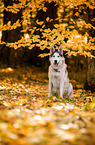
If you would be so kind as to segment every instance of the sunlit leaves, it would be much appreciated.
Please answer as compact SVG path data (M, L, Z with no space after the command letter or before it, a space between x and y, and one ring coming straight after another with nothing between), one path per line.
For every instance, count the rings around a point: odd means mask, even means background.
M22 7L23 9L26 3L26 0L22 0L24 1L20 1L19 4L13 3L13 6L10 6L4 8L6 9L4 10L9 11L13 13L18 13Z
M32 44L32 42L39 42L39 35L33 35L32 39L28 38L27 39L24 37L20 38L22 39L17 42L13 43L8 43L5 45L15 48L13 49L17 49L21 47L21 46L24 47L28 46L30 50L31 49L37 44Z
M36 23L39 25L43 25L44 22L42 21L39 22L37 19Z
M47 8L45 7L44 6L42 10L45 12L46 12Z
M85 19L81 18L80 20L80 13L82 13L82 10L84 15L87 15L84 5L90 9L93 10L95 6L94 0L85 1L81 0L77 1L78 0L70 0L72 1L65 0L64 2L59 0L52 1L50 0L45 1L43 0L29 0L31 1L24 0L20 0L19 3L13 3L13 6L9 6L4 8L5 10L16 14L22 9L23 16L22 17L22 21L19 20L12 25L11 26L11 21L4 25L0 25L0 30L3 31L9 30L9 31L17 28L21 26L21 22L23 26L23 30L22 29L21 33L23 32L24 36L17 42L11 43L7 43L6 45L15 49L17 49L21 47L27 47L30 49L35 48L33 47L38 47L42 50L46 49L45 48L49 49L53 44L57 48L58 45L62 45L63 49L63 50L67 51L67 54L71 56L72 55L77 56L77 54L78 54L90 57L95 57L91 55L91 50L95 50L95 45L94 47L95 40L90 37L89 36L86 32L91 29L95 30L93 23L86 23ZM57 6L57 15L56 19L50 18L50 16L48 16L48 8L45 3L52 3L50 2L55 2L54 6ZM40 10L46 14L46 15L43 20L37 19L36 18L38 12L39 14ZM42 54L41 57L47 56L49 54ZM51 30L50 24L54 24ZM28 34L29 37L26 39L25 35ZM92 18L91 21L94 22L94 18ZM1 44L5 43L1 41L0 44ZM74 17L78 17L75 20ZM75 14L74 10L76 10Z
M42 54L41 54L38 56L42 58L47 56L51 54L50 53L46 53L48 54L44 53Z
M16 28L21 26L19 18L13 25L11 25L11 21L8 21L8 23L4 25L0 25L0 29L3 31L8 30L16 29Z

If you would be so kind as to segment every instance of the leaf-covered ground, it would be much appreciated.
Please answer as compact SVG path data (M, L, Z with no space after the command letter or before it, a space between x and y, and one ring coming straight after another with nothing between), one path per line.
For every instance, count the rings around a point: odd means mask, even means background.
M63 99L54 97L48 98L48 80L47 73L42 71L38 68L32 67L31 68L27 67L19 67L15 69L8 68L4 69L0 69L0 145L15 145L13 144L20 145L95 145L95 93L87 92L81 89L74 90L74 98L70 99L66 98Z

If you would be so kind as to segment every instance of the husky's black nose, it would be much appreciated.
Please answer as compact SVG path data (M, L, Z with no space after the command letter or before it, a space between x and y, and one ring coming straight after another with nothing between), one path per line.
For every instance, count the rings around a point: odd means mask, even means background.
M55 65L57 62L57 60L54 60Z

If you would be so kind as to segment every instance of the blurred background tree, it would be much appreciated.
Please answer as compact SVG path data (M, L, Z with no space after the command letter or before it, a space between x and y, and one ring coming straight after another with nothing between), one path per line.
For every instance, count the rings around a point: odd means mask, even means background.
M93 91L95 87L95 4L94 0L78 0L80 1L74 0L69 0L71 1L65 0L39 0L2 0L0 3L0 32L1 36L0 43L0 60L9 65L14 66L24 63L30 63L39 66L44 66L47 64L48 67L47 57L44 56L48 56L50 47L53 45L57 48L60 44L63 48L64 52L69 58L67 60L70 67L68 68L75 70L71 68L77 68L76 71L79 71L79 64L82 70L85 65L87 76L86 78L85 89L89 89ZM88 57L88 66L86 63L86 59L81 56Z
M4 9L4 14L3 21L4 25L7 25L5 29L5 30L2 31L3 35L2 36L2 41L4 41L6 43L13 43L21 39L21 31L23 28L22 29L22 25L23 24L19 23L19 20L21 23L22 15L22 9L20 9L18 13L13 13L9 11L6 10L8 9ZM15 63L19 61L19 59L17 59L16 54L17 56L17 52L13 50L15 49L13 48L9 48L9 46L3 45L2 47L1 54L2 52L2 56L1 56L3 60L9 64L12 64L12 62L15 66ZM18 1L8 0L4 0L4 8L6 8L13 5L14 4L19 4L19 1L17 0ZM15 25L12 29L11 25L13 25L15 23L18 22L17 26Z

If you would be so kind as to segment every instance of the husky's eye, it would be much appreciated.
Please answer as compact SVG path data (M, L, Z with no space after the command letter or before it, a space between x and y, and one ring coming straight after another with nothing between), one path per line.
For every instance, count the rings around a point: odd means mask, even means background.
M56 57L61 57L59 56L58 56Z
M55 57L54 55L53 57Z

